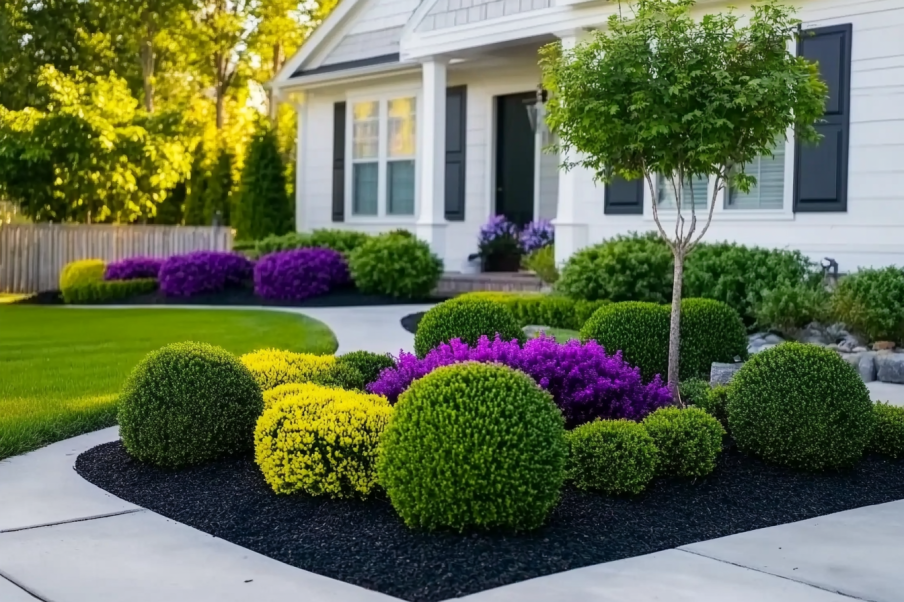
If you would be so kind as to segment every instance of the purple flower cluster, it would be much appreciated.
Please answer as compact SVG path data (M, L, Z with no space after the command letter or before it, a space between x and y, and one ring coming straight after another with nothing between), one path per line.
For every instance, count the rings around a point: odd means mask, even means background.
M158 278L159 273L164 261L162 258L149 257L132 257L108 264L104 276L104 280L129 280L151 278Z
M516 341L502 341L498 335L492 342L484 335L473 348L457 339L434 348L420 361L414 354L400 353L396 367L384 370L378 379L367 387L368 391L385 396L394 403L413 381L442 366L468 361L500 363L525 372L552 395L565 417L569 428L600 418L639 420L656 409L672 402L671 394L658 375L648 384L643 383L638 369L627 364L619 352L610 356L593 340L583 344L576 340L560 345L553 338L544 336L529 340L522 349Z
M258 261L254 269L255 294L268 299L301 300L324 294L336 287L347 284L350 280L347 263L342 254L330 249L322 248L304 248L267 254Z
M520 235L521 246L525 254L527 254L554 243L554 228L549 220L535 220L525 226Z
M489 245L501 239L518 239L518 230L516 225L511 222L503 215L496 215L481 227L479 237L479 245L482 247Z
M170 257L162 265L158 276L160 288L166 296L187 297L198 294L222 291L226 288L242 285L251 278L253 265L245 256L226 252L199 251L187 254Z

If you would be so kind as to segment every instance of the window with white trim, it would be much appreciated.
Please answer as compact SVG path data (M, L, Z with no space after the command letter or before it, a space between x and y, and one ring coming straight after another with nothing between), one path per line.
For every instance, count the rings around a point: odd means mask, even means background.
M694 209L704 208L708 207L708 178L705 176L695 176L693 179L685 179L682 188L682 209L690 209L689 202L693 193ZM675 188L671 179L663 176L658 176L658 193L659 207L663 209L676 209L676 201Z
M352 157L351 212L353 216L379 216L383 215L406 216L414 215L415 194L416 124L416 97L404 97L386 100L354 102L352 106Z
M726 196L725 206L726 210L782 210L784 202L785 170L785 142L781 141L773 150L773 156L760 156L745 167L745 173L756 178L757 184L747 193L732 187Z

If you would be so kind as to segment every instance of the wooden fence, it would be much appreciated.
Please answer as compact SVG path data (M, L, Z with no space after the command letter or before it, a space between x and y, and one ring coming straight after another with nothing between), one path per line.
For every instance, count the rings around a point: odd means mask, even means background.
M0 224L0 293L29 293L57 290L60 272L67 263L81 259L99 258L109 262L135 256L148 256L165 257L201 250L227 251L232 249L233 236L229 227L207 227L132 225Z

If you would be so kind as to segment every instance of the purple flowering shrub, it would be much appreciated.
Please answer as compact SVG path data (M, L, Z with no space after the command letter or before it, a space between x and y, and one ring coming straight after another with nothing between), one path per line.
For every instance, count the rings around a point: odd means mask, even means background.
M554 244L554 228L549 220L535 220L526 225L520 234L520 240L522 248L525 254L529 254L544 247Z
M237 254L225 252L201 251L170 257L162 265L158 277L161 289L166 296L187 297L203 293L219 292L229 287L241 286L252 277L253 264L245 257Z
M256 294L267 299L300 300L324 294L336 287L348 284L350 280L348 267L343 255L336 251L325 248L302 248L268 254L261 258L254 267L254 282Z
M108 264L105 271L104 280L130 280L152 278L157 279L165 259L153 257L132 257Z
M500 363L525 372L552 395L564 415L569 429L599 418L639 420L651 412L672 402L671 394L658 375L649 384L644 384L638 369L627 364L620 353L609 355L593 340L583 344L576 340L560 345L553 338L543 336L528 341L522 349L516 341L490 340L484 335L474 347L455 339L432 350L420 361L414 354L400 353L396 367L383 370L378 379L366 387L369 392L386 396L393 404L413 381L442 366L469 361Z

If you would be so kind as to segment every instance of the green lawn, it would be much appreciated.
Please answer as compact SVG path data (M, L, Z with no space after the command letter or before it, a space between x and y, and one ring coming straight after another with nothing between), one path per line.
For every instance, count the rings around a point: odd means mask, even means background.
M337 344L331 331L323 324L299 315L268 311L155 309L84 309L57 307L2 305L0 309L0 459L25 452L49 443L115 424L115 406L117 394L125 378L142 357L165 344L182 341L199 341L219 345L237 354L267 347L324 354L334 352Z
M580 333L574 330L544 327L542 331L546 334L555 338L557 342L562 343L568 342L569 340L576 339L580 339Z

